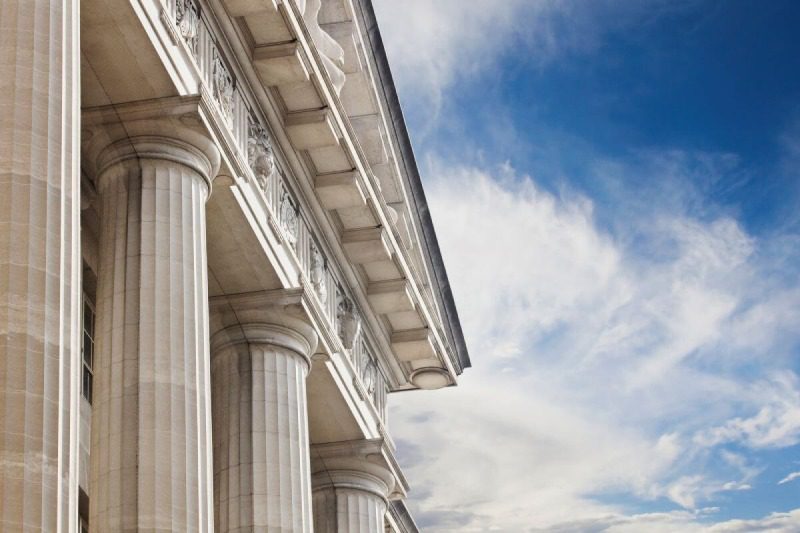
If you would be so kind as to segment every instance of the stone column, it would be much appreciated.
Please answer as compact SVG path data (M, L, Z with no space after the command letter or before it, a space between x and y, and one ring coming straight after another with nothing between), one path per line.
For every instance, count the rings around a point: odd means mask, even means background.
M90 522L93 531L213 532L213 502L211 462L209 342L205 207L210 190L210 180L219 165L219 155L209 139L180 125L189 119L182 119L139 120L112 129L112 139L122 131L128 135L109 142L96 158L101 225L97 299L97 336L91 449Z
M381 455L378 448L373 446L372 440L361 442L317 445L312 448L314 473L312 477L314 521L314 533L334 533L345 531L352 533L383 533L389 496L395 487L395 478L391 471L381 464Z
M77 442L80 291L80 212L79 123L80 117L78 0L0 0L0 530L5 532L66 530L77 523Z
M212 379L216 533L273 532L312 532L312 525L306 379L310 366L310 356L316 346L317 338L312 327L304 321L289 316L288 312L240 307L232 308L241 323L222 328L212 336Z

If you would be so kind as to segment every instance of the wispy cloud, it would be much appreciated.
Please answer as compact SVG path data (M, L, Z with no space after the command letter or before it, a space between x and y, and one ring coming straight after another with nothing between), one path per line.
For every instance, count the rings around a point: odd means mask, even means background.
M761 404L756 414L747 418L736 417L722 425L696 435L696 441L706 446L712 446L724 443L735 442L754 448L770 448L791 446L800 442L800 381L794 373L786 371L772 377L772 381L757 383L751 389L754 396L760 398Z
M507 166L491 169L461 167L433 158L428 173L440 177L429 186L429 200L475 364L457 389L406 396L392 408L396 434L414 436L413 443L400 442L400 451L422 449L408 471L422 491L416 502L421 522L432 530L519 530L531 527L552 527L577 518L616 517L611 531L625 531L625 509L611 503L600 494L627 494L641 501L669 501L694 513L723 492L750 490L760 470L724 448L730 442L754 447L785 446L797 441L798 377L785 368L786 357L772 348L787 334L781 327L761 334L759 347L749 342L748 316L758 308L761 318L771 316L786 294L785 288L758 282L770 259L762 255L767 248L727 216L697 219L671 201L666 209L654 202L649 213L626 209L624 197L618 205L636 234L633 239L597 225L593 202L577 193L555 194L541 190L532 179ZM692 165L680 168L669 165L669 172L691 181ZM763 362L757 373L739 371L755 358ZM800 294L793 295L792 305L800 305Z
M788 483L797 479L800 479L800 471L798 472L793 472L789 474L778 482L779 485L782 484Z
M590 3L574 0L402 0L374 0L393 70L401 86L403 95L419 99L418 103L438 108L444 91L456 82L479 73L496 72L498 61L507 53L513 51L517 61L524 61L534 68L551 62L566 54L583 53L595 50L602 45L603 34L612 28L627 27L632 31L639 31L651 21L668 12L690 8L695 0L622 0L597 0Z
M443 90L460 77L482 71L491 65L497 55L513 44L514 40L526 35L537 35L538 23L541 14L557 11L559 2L550 0L531 2L524 0L473 0L466 2L459 0L406 0L402 2L391 0L380 0L375 3L393 70L404 89L403 94L412 94L438 106ZM552 48L554 36L551 31L538 33L543 49Z
M536 139L524 138L504 101L441 116L436 113L459 86L475 79L490 84L512 53L514 64L540 70L576 54L599 52L609 31L624 29L626 39L666 12L695 8L697 1L447 0L374 0L401 95L437 126L436 152L420 153L429 201L474 364L456 388L393 398L391 419L402 462L414 484L412 498L419 524L431 531L500 531L727 532L800 530L800 510L771 514L757 520L725 520L716 516L729 498L758 491L764 467L753 454L800 443L800 387L794 349L800 342L800 237L796 225L786 224L768 234L749 231L736 211L708 199L728 195L758 178L736 154L669 147L637 148L611 158L569 131L537 131ZM493 162L491 153L509 147L505 153L523 153L548 180ZM567 140L586 175L573 176L557 157ZM464 138L464 113L476 113L487 129L479 139ZM797 133L789 130L781 139L787 167L796 160Z
M768 531L772 533L795 533L800 525L800 510L783 513L773 513L761 519L753 520L729 520L710 525L705 523L717 509L711 508L695 512L677 511L665 513L651 513L626 516L620 515L612 515L590 519L568 522L543 529L533 529L529 531L546 531L552 533L637 533L644 531L651 533L673 533L678 531L682 533L750 533L756 531Z

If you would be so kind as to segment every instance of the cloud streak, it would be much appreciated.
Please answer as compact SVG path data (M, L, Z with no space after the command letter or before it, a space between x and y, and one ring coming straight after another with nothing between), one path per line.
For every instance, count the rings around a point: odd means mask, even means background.
M786 334L782 328L762 334L759 354L754 352L744 325L754 311L770 317L785 291L758 283L769 257L762 256L763 245L727 216L700 220L670 205L667 211L655 204L648 217L627 220L636 233L634 247L627 236L599 229L591 200L568 191L559 196L539 189L532 179L507 166L491 169L460 167L433 158L428 174L441 177L429 186L429 200L475 366L456 389L403 397L391 411L396 434L414 436L413 443L400 441L401 460L409 448L418 452L408 474L423 488L415 503L422 524L433 531L521 530L532 527L555 528L578 518L615 517L609 531L626 531L627 507L609 502L602 494L627 494L626 500L683 508L692 516L722 493L750 490L761 471L724 447L730 443L757 448L787 446L797 441L800 382L779 355L753 375L739 373L739 366L766 355ZM670 172L692 173L692 166ZM791 305L800 305L796 294Z
M402 463L414 483L411 502L420 525L429 531L649 531L716 532L800 530L800 510L770 514L754 521L721 518L733 497L756 492L764 485L759 453L800 444L800 386L793 348L800 340L800 276L797 225L786 224L768 234L756 234L743 225L740 213L708 200L752 181L738 154L658 147L607 157L570 132L544 131L536 147L520 135L503 101L469 108L487 122L486 138L465 139L459 110L438 114L461 84L497 82L509 53L525 68L542 69L577 54L598 54L608 32L624 29L626 40L666 13L694 9L697 2L577 2L570 0L437 0L374 0L401 96L425 114L426 127L448 132L432 142L439 152L420 154L431 210L474 364L455 389L392 398L391 421ZM529 153L549 181L491 162L492 148L507 146ZM556 155L567 141L585 176L566 175ZM795 133L781 137L788 168L796 157ZM578 192L569 184L592 184Z
M571 54L584 54L601 48L604 34L616 28L624 28L631 32L639 31L664 14L693 8L694 1L656 0L598 0L588 3L577 0L402 0L375 0L374 4L394 74L401 85L401 94L416 100L419 104L439 110L444 92L454 84L479 74L497 73L498 61L507 53L513 53L535 69Z

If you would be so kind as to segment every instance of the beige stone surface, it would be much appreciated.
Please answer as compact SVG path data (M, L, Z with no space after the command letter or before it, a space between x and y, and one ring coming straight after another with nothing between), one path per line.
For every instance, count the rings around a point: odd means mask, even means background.
M272 532L312 532L311 489L306 382L311 355L316 345L316 336L310 326L292 318L284 311L266 313L243 310L238 315L246 321L243 325L231 325L212 336L212 379L216 529L217 533ZM261 314L264 320L256 321Z
M384 518L387 508L388 496L392 487L391 474L384 469L368 461L355 458L345 458L333 459L329 458L319 462L327 468L314 473L313 484L314 532L319 533L336 533L340 532L359 533L380 533L384 531Z
M314 525L316 533L338 533L342 532L357 533L382 533L384 529L384 517L387 507L386 500L372 493L350 488L329 489L315 491L313 496L314 514Z
M0 0L0 435L0 529L4 532L65 530L77 523L77 401L78 325L80 294L78 123L79 117L78 0Z
M144 120L125 124L125 130L136 134L110 143L97 157L101 220L97 304L97 348L92 428L90 496L90 523L94 531L200 532L213 530L211 451L208 299L206 259L205 203L209 193L209 179L216 171L216 153L185 142L191 136L161 136L165 131L180 132L173 122Z

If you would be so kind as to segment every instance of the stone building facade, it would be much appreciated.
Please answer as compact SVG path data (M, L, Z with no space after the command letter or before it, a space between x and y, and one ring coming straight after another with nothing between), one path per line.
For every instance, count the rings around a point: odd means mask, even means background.
M387 415L388 394L450 386L470 363L370 0L0 0L0 527L1 531L352 532L417 531L403 502L409 487L396 461Z

